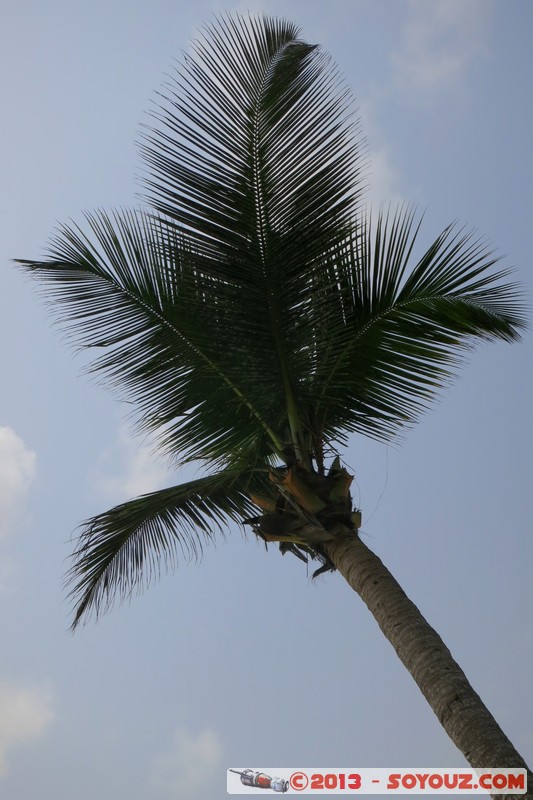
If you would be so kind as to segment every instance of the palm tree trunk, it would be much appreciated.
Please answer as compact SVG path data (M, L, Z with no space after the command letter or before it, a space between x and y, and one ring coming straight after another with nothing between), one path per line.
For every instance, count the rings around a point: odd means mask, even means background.
M448 734L472 767L528 768L528 794L492 795L501 798L533 798L533 775L522 758L491 715L440 637L425 619L378 557L351 531L323 544L323 548L329 558L348 583L362 598L404 665L408 670Z

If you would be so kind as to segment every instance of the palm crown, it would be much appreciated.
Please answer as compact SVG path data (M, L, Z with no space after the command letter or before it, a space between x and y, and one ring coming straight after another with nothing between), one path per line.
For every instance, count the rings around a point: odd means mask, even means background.
M58 233L45 260L19 262L43 281L80 346L103 349L93 368L138 405L140 427L155 431L166 451L180 461L199 460L210 470L203 478L134 499L89 520L79 541L70 575L76 604L76 620L143 585L163 563L172 564L181 551L196 553L218 525L247 517L256 533L303 557L321 555L320 539L335 535L336 523L358 528L349 495L350 478L337 459L325 470L325 448L355 432L386 440L414 422L448 380L475 339L515 339L525 322L518 287L507 280L507 270L494 270L495 258L480 239L451 225L424 249L418 243L420 223L411 209L383 212L370 220L360 209L364 152L350 94L325 53L299 39L297 27L278 19L230 16L210 24L166 86L141 137L147 209L88 215L85 227L65 226Z

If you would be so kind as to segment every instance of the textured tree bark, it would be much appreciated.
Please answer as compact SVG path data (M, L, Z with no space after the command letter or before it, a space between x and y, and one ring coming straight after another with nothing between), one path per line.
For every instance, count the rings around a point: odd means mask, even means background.
M528 794L491 795L498 798L527 798L533 800L533 774L471 686L465 675L438 634L427 622L380 559L352 532L339 534L334 540L322 545L324 551L337 569L365 603L402 662L412 676L449 736L473 768L528 768Z

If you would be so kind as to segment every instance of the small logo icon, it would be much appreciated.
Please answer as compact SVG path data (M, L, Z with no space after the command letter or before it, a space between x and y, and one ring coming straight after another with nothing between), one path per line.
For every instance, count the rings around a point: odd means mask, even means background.
M241 771L230 768L230 772L238 774L243 785L261 789L269 789L275 792L284 793L288 791L289 785L289 781L281 778L272 778L264 773L258 772L248 769Z

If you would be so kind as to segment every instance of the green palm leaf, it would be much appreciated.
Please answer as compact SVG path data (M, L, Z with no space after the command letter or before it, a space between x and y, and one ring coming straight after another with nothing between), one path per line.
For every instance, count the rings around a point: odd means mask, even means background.
M235 17L211 25L166 90L155 114L158 125L145 136L142 152L148 167L147 186L150 200L160 212L207 242L226 277L241 283L243 300L238 317L262 353L261 360L271 382L271 391L278 393L283 402L292 441L298 449L302 443L305 412L303 392L310 366L307 355L308 329L302 312L314 274L320 272L325 254L345 240L362 186L359 179L362 150L350 111L351 97L325 53L299 40L295 26L273 19Z
M289 232L314 251L323 247L325 238L338 239L340 223L350 221L357 195L361 148L354 135L357 127L350 113L351 95L325 52L298 39L298 28L279 19L236 16L206 26L204 39L198 41L168 83L153 114L157 124L144 135L141 149L148 169L145 181L150 200L161 212L205 237L214 250L246 261L248 282L254 272L257 280L277 266L271 257L281 236L289 244ZM310 255L293 246L284 261L285 270L309 272Z
M315 326L315 366L310 394L316 404L316 415L324 419L323 435L337 438L347 431L355 431L377 438L388 439L404 426L413 423L456 372L466 352L478 340L516 340L527 323L519 285L508 281L510 270L492 270L497 260L484 242L450 225L416 261L413 256L421 226L411 210L400 210L392 216L380 215L375 226L363 220L349 247L332 256L326 268L337 278L329 320Z
M73 585L70 595L75 602L74 628L93 611L98 616L100 611L108 609L117 597L123 599L147 586L162 570L167 571L177 565L180 556L187 559L199 557L205 544L211 541L215 531L223 532L229 521L240 521L256 509L248 495L252 492L264 492L267 481L266 471L252 470L241 472L228 470L145 495L121 504L87 521L80 536L73 556L74 562L67 576L67 583Z
M26 269L44 281L46 291L61 302L54 308L82 347L103 348L103 354L92 364L92 370L105 374L107 383L137 402L142 425L159 432L162 443L175 455L211 461L233 459L244 451L253 451L260 460L282 449L281 440L272 428L283 415L282 397L271 391L271 374L265 368L265 359L249 358L244 343L251 332L239 325L238 312L243 300L239 288L211 273L211 259L192 240L164 228L164 222L141 212L88 215L91 238L78 227L64 227L56 239L48 262L22 261Z

